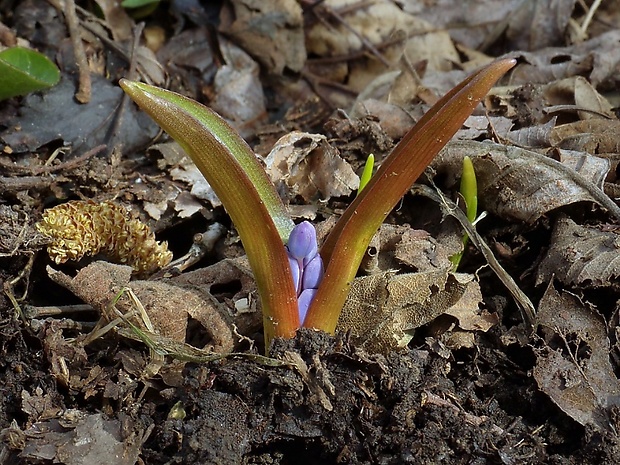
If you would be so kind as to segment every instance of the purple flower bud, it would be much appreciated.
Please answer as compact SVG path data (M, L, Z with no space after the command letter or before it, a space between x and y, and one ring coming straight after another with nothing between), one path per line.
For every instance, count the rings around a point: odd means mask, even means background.
M300 323L303 324L307 314L310 305L314 297L317 292L317 289L307 289L302 291L298 298L298 307L299 311Z
M306 263L313 258L317 253L318 248L315 227L307 221L304 221L294 227L289 237L287 246L290 256L302 262L306 259Z
M323 277L324 272L322 260L321 256L318 253L313 259L309 261L307 265L303 268L302 277L301 288L302 290L311 289L317 289Z
M294 285L297 294L301 293L301 284L302 272L301 267L299 261L289 256L288 258Z

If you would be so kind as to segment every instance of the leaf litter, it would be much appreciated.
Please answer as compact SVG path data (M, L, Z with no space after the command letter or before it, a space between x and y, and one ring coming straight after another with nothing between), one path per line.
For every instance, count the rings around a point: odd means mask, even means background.
M616 3L486 1L481 3L394 1L257 2L241 0L211 4L172 2L146 18L145 41L132 51L134 21L118 3L97 1L103 19L78 9L93 87L90 104L77 104L74 53L60 11L46 1L25 0L4 20L15 38L55 59L62 71L61 83L51 91L5 102L0 109L2 152L0 159L0 276L6 293L0 308L0 379L5 393L0 401L1 457L17 463L284 463L304 456L305 463L616 463L620 458L618 435L618 205L617 69L620 62ZM168 86L217 109L250 141L294 214L315 219L321 239L354 195L362 165L371 150L380 162L405 132L441 95L470 72L503 54L520 58L518 66L498 85L429 169L426 178L441 190L416 185L374 238L352 292L336 338L303 329L291 341L277 341L268 359L259 355L261 316L255 285L235 232L209 187L177 146L165 139L151 143L159 130L131 105L124 105L116 81L134 69L143 79ZM71 199L120 200L169 244L177 260L149 279L137 279L127 268L94 259L46 268L45 242L33 228L43 209ZM472 228L454 202L464 155L473 159L478 179L480 204L487 214ZM194 238L218 221L227 226L211 246L202 249ZM461 223L471 238L458 274L451 269L449 257L462 249ZM102 142L107 149L88 153ZM249 357L228 356L234 350Z

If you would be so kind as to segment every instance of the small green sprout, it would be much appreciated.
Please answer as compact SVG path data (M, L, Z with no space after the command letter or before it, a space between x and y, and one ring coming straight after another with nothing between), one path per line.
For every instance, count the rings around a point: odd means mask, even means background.
M478 200L477 191L477 180L473 164L469 156L465 156L463 161L462 175L460 185L460 193L465 203L466 211L466 215L468 219L472 224L476 221L477 215ZM463 250L450 258L453 265L453 269L456 270L459 265L469 238L470 237L465 233L462 240L463 244Z
M375 159L372 153L368 155L360 180L358 191L358 195L364 188L367 185L371 178L373 173Z
M515 59L504 59L495 62L473 74L450 91L427 112L394 149L348 207L319 250L322 265L310 265L311 253L288 255L286 246L294 225L275 188L246 142L216 113L195 101L169 91L145 84L121 79L120 85L128 95L180 144L196 164L222 202L237 229L255 277L262 305L266 348L274 337L292 337L300 325L333 333L350 288L369 243L383 221L437 154L454 135L496 81L516 64ZM303 283L306 264L312 283L299 287L300 277ZM310 289L311 302L301 301L304 289ZM309 307L302 324L299 310Z

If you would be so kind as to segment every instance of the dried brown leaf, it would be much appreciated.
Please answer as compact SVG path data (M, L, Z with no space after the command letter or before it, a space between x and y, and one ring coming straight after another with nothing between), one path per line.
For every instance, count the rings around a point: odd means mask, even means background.
M123 314L129 314L136 310L135 304L123 289L127 288L131 289L145 309L154 328L160 335L178 341L184 342L186 338L189 318L196 320L201 324L210 339L208 347L216 352L231 352L234 345L232 323L228 314L210 294L203 289L173 284L163 281L130 281L130 268L99 261L81 269L73 279L64 273L47 268L51 279L68 289L85 302L91 305L101 314L105 321L113 321L117 315L111 311L111 306L120 293L120 297L114 306ZM136 316L129 320L140 328L146 329L144 323Z
M290 200L299 195L307 202L313 200L349 195L359 187L359 178L348 163L340 157L336 149L329 144L325 136L294 131L282 137L275 145L265 160L267 172L276 186L281 196Z
M616 120L612 120L594 119L570 123L555 127L550 134L550 140L553 145L568 149L584 151L592 154L597 153L620 153L620 121Z
M379 230L373 237L369 245L369 250L361 264L361 268L369 274L374 274L402 268L402 264L408 266L418 272L435 271L439 269L443 270L451 268L450 256L462 251L462 232L458 230L458 240L452 241L440 242L425 231L412 229L406 225L382 224Z
M582 201L597 202L615 215L620 215L617 207L593 182L600 182L601 176L600 170L590 175L590 179L557 161L536 153L516 147L470 141L450 142L433 163L438 172L446 173L448 178L447 183L456 185L456 180L460 177L463 157L467 155L472 159L478 181L478 198L482 207L497 215L508 219L532 223L546 213L559 207ZM592 155L583 154L583 159L588 159Z
M350 331L353 339L366 350L385 353L395 349L404 347L411 339L413 330L431 321L456 303L462 296L473 279L471 275L453 274L443 270L420 273L395 275L392 271L355 279L352 285L338 322L338 331Z
M242 137L248 137L254 134L255 127L267 117L265 102L265 97L259 74L260 70L258 64L241 48L226 39L220 38L219 42L222 55L226 63L217 70L214 82L215 97L210 103L210 107L224 118L239 132Z
M591 425L600 430L613 431L610 408L620 406L620 383L615 374L609 359L610 346L604 320L596 310L587 306L576 296L565 291L559 292L550 283L540 303L537 320L544 335L544 347L536 351L536 365L533 371L533 375L542 391L546 393L559 408L576 421L583 425Z
M232 0L232 5L235 12L235 20L230 24L224 24L220 27L271 73L281 75L286 68L297 73L302 69L306 59L302 9L298 2L294 0L279 0L267 2L260 0Z
M578 225L569 218L563 216L556 221L550 242L550 247L538 268L536 280L537 285L549 282L554 278L566 285L595 289L603 287L620 291L620 232L616 230L601 230L601 228Z
M460 329L467 331L481 331L485 332L498 323L498 314L492 314L485 310L480 308L480 303L483 301L481 289L478 281L472 280L468 285L463 295L454 305L447 309L445 313L454 317L458 320L458 325Z

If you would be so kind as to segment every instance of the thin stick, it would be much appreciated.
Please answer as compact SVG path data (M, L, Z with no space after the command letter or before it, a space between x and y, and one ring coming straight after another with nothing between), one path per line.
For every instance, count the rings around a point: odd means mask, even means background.
M442 194L440 190L434 190L426 185L415 184L410 191L415 195L421 195L429 198L435 201L440 207L445 214L452 216L458 221L465 230L472 242L482 254L491 268L506 287L512 295L521 313L521 316L527 327L531 331L536 320L535 313L535 307L527 295L521 290L513 279L503 268L497 260L489 247L478 233L463 211L453 202Z
M78 92L75 95L76 100L82 103L88 103L91 98L91 80L89 67L81 36L79 22L76 11L75 0L66 0L66 6L64 12L66 22L73 45L74 53L79 72Z

